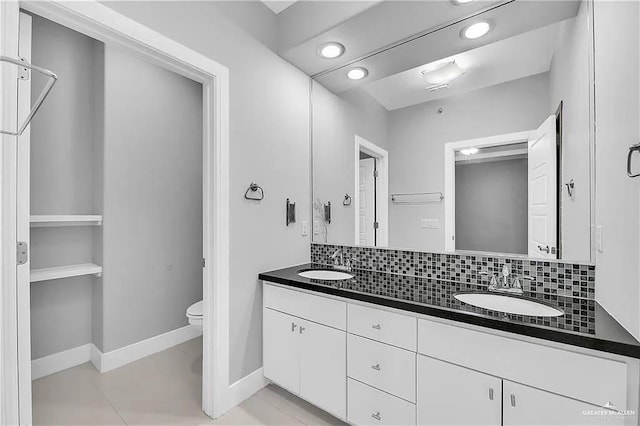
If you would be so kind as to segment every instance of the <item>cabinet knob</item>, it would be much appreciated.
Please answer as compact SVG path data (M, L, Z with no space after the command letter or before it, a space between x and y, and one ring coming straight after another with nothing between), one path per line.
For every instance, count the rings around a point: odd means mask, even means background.
M489 388L489 400L493 400L494 398L494 390L493 388Z
M298 326L296 324L292 322L291 325L291 332L294 332L296 327Z
M381 330L381 324L374 324L376 325L372 325L372 328L377 330Z
M513 394L511 394L510 397L511 406L514 407L516 407L516 402L515 395Z
M370 366L372 367L371 368L377 371L380 371L381 368L379 363L375 365Z
M300 326L299 331L299 332L301 335L306 328L302 326Z
M379 411L377 412L372 414L371 417L379 421L381 421L381 416Z

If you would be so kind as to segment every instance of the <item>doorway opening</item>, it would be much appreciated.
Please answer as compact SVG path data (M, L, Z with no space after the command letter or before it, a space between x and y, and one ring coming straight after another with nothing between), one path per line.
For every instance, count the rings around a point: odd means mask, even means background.
M228 284L229 266L228 249L229 239L228 230L229 214L228 207L229 167L228 158L229 94L228 90L229 72L227 68L204 56L160 34L153 31L97 2L89 1L81 4L52 2L19 3L25 10L116 48L130 48L150 63L200 84L201 98L201 127L200 140L202 152L200 157L202 185L200 200L202 210L201 257L194 259L202 273L203 312L204 332L202 371L202 409L212 417L219 417L251 390L228 383ZM3 340L3 353L15 354L10 357L3 357L2 380L11 409L2 413L9 423L31 424L31 382L30 337L29 263L19 264L2 285L19 289L2 300L2 318L8 338ZM16 231L10 234L3 233L2 247L15 246L16 241L28 241L30 232L29 203L29 150L22 138L29 133L29 129L20 137L11 138L2 136L4 146L18 152L15 156L3 156L2 170L13 170L2 183L3 188L17 188L18 199L7 205L7 209L16 212L12 219ZM6 4L0 5L3 21L11 24L2 26L3 52L16 57L24 26L18 24L20 13L18 3ZM130 345L129 350L114 350L105 361L112 366L134 361L140 357L139 345ZM147 352L153 353L175 344L174 333L166 333L167 340L158 341L155 337L141 341ZM85 345L77 352L69 353L64 350L61 358L46 358L45 367L52 361L66 362L79 356L93 358L97 354ZM16 82L16 90L9 93L12 100L29 98ZM100 215L80 215L86 221ZM102 274L97 269L90 269L89 275ZM137 167L142 175L147 171L144 167ZM68 254L63 250L59 250L60 257ZM17 307L7 311L6 306ZM137 224L143 227L144 221Z
M355 226L354 245L383 247L388 246L388 151L356 135L355 140L354 166L355 174L354 185L355 201L354 206Z

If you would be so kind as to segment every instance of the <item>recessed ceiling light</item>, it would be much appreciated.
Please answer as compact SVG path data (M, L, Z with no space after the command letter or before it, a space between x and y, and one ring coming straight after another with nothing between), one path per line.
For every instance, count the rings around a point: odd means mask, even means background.
M473 148L469 148L463 149L460 151L462 154L467 156L475 154L479 151L478 148L472 147Z
M462 38L469 39L474 40L472 39L477 39L487 34L492 28L492 24L488 21L478 21L467 26L463 28L460 34Z
M365 78L368 74L368 70L365 68L361 67L357 67L348 71L347 75L349 79L355 80L359 80Z
M317 52L320 56L324 58L331 59L339 57L343 55L345 51L345 47L341 44L336 42L328 42L323 44L318 47Z
M450 1L452 4L457 6L462 5L468 4L473 2L477 0L450 0Z

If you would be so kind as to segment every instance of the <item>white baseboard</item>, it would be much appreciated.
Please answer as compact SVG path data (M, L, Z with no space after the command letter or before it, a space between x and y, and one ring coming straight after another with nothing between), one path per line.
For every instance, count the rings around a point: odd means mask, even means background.
M169 348L199 336L203 333L193 326L187 326L156 336L110 352L103 353L93 344L88 344L31 361L32 376L33 380L88 362L92 363L98 371L102 373L106 372Z
M102 373L109 371L146 357L202 335L202 331L192 326L184 326L184 327L135 343L131 345L108 352L102 353L96 348L94 353L91 354L91 361L98 370Z
M237 406L271 382L263 376L263 368L261 367L248 375L237 381L229 386L227 406L227 411Z
M34 380L90 361L93 344L88 344L37 359L31 361L31 370L32 380Z

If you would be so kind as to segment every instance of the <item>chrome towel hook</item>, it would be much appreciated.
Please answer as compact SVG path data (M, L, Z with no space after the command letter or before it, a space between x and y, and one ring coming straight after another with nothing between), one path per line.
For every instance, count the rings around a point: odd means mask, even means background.
M0 134L5 134L13 136L20 136L24 132L50 92L58 78L56 74L49 70L30 64L22 59L16 59L4 56L0 56L0 62L7 62L18 66L21 68L30 69L38 72L48 77L49 78L44 87L42 92L34 103L32 108L22 125L18 127L16 131L4 130L0 129ZM22 79L26 79L29 77L25 77Z
M352 204L352 200L351 196L347 193L348 194L345 194L343 201L343 206L350 206Z
M565 183L565 184L567 188L569 197L572 198L573 198L575 185L574 179L572 179L568 182L570 183Z

